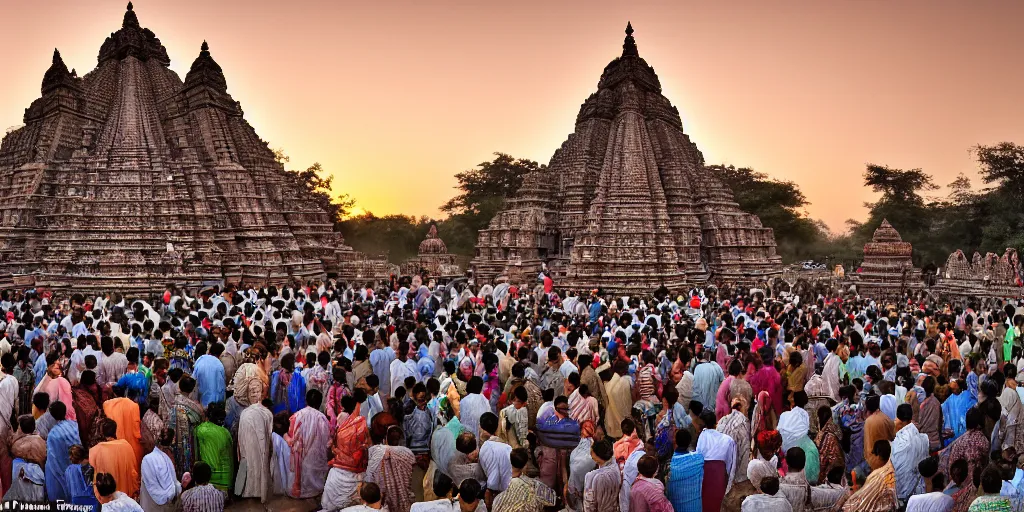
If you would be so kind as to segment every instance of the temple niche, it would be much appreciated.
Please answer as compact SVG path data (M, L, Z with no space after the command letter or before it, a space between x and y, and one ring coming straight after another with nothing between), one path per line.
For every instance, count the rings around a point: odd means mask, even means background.
M976 251L970 262L960 249L950 255L945 264L939 271L939 282L936 288L940 294L952 296L1002 297L1020 298L1022 294L1022 283L1020 275L1020 263L1016 249L1008 248L1001 257L994 253L987 253L984 257Z
M547 168L525 178L519 191L479 234L472 269L479 282L509 281L517 283L534 279L540 270L547 267L560 287L625 292L648 292L663 285L674 290L705 282L756 283L782 271L772 230L762 226L758 218L740 210L729 187L705 171L703 155L684 132L678 111L663 94L657 74L638 54L632 27L628 24L622 54L605 67L596 91L581 105L574 131L553 156Z
M167 283L193 285L214 282L282 283L294 280L318 279L344 271L344 263L363 259L332 229L333 219L304 198L304 187L275 160L273 153L245 119L241 106L228 94L226 78L205 41L183 80L169 68L169 54L153 32L141 26L130 2L120 29L112 33L100 47L95 69L81 76L69 70L56 50L41 83L41 96L25 110L24 126L7 134L0 146L0 186L4 198L0 207L0 288L16 284L82 290L116 289L131 293L162 289Z
M872 298L888 298L901 296L905 291L921 287L920 272L914 269L912 261L912 245L908 242L903 241L899 232L884 218L879 227L875 230L871 242L866 243L863 249L864 258L854 281L857 285L857 290L860 295Z

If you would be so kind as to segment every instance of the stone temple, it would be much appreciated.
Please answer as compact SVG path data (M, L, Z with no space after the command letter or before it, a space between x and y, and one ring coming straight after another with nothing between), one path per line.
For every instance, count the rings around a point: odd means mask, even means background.
M401 274L410 276L425 274L434 278L450 279L464 275L464 273L457 263L455 255L449 254L445 242L438 236L436 224L432 224L424 240L419 244L417 256L406 260L401 266Z
M56 49L42 81L41 96L25 110L24 126L7 134L0 147L0 288L14 284L83 290L114 289L139 292L161 288L168 283L197 284L209 282L281 282L322 277L341 271L356 255L332 229L332 218L302 198L303 191L245 119L240 105L228 93L225 77L205 42L183 81L170 69L167 51L151 30L142 28L129 2L121 28L109 36L100 47L96 69L80 77L67 68Z
M920 272L914 268L912 261L912 244L905 242L897 231L885 218L879 227L875 230L871 241L865 244L863 250L864 258L855 280L858 293L871 298L880 298L899 297L907 290L921 288L919 276Z
M684 132L678 111L662 93L660 82L652 67L639 56L632 29L628 24L622 54L605 67L596 91L581 105L574 131L555 153L546 169L526 177L518 193L478 236L476 255L471 265L480 282L508 279L515 282L534 279L545 265L560 286L582 289L602 288L609 291L649 291L663 285L676 291L688 285L709 282L759 282L782 270L772 230L762 226L758 218L740 210L729 187L705 171L703 155Z

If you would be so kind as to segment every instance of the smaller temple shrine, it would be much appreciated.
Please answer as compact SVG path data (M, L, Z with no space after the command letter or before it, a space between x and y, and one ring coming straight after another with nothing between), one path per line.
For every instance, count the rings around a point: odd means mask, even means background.
M908 242L903 241L899 233L886 219L875 231L871 241L864 245L864 258L855 280L858 294L873 298L882 298L900 296L907 290L921 287L918 271L914 269L912 261L912 245Z
M420 243L417 256L406 261L400 266L402 275L420 275L425 274L434 278L452 278L462 276L463 272L456 261L456 256L449 254L444 241L438 236L436 225L432 224L424 240Z

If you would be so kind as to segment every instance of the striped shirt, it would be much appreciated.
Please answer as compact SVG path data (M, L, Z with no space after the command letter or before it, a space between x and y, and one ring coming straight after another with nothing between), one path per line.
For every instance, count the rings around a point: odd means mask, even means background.
M225 505L225 494L210 484L196 486L186 491L182 495L182 503L184 512L223 512Z

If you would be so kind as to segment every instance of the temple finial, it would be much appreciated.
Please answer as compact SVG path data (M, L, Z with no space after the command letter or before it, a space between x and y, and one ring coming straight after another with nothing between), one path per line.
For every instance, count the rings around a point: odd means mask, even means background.
M633 35L632 35L634 31L632 27L630 22L627 22L627 26L625 31L626 35L623 46L623 57L628 56L638 56L638 52Z
M133 4L129 2L125 13L123 22L122 27L126 27L130 26L137 27L139 26L139 22L136 14L133 9Z
M206 52L210 51L209 50L209 46L207 42L207 41L204 40L201 46L201 51Z
M52 63L55 64L62 61L62 59L58 49L56 48L55 47L52 58Z

